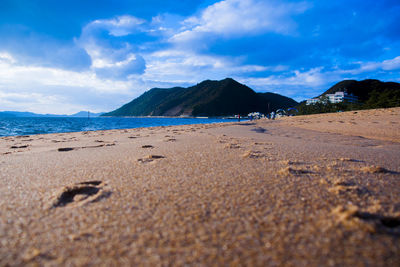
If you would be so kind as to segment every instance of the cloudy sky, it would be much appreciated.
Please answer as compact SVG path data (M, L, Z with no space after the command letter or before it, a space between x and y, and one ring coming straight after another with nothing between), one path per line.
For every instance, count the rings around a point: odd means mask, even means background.
M0 110L30 111L40 113L71 114L85 109L95 112L112 110L128 102L150 88L157 87L190 86L206 79L218 80L231 77L259 92L274 92L300 100L318 95L337 82L346 79L362 79L373 78L385 81L400 81L400 0L337 0L333 1L259 0L92 0L0 0Z

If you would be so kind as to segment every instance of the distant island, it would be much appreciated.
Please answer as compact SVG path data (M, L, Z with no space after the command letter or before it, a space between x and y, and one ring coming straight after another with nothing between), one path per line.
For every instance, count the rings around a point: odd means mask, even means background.
M0 117L89 117L98 117L104 113L94 113L86 111L81 111L77 113L71 115L67 115L47 114L39 114L31 112L8 111L7 111L0 111Z
M270 93L257 93L250 88L230 78L219 81L207 80L189 88L177 87L166 89L154 88L146 92L137 98L117 109L108 113L105 113L101 116L201 116L214 117L223 116L228 116L237 114L246 115L251 112L269 113L278 109L285 109L299 105L296 101L292 99L278 94Z

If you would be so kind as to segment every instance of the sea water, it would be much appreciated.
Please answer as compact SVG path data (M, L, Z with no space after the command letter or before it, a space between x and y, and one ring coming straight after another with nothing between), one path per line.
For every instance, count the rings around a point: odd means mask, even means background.
M26 135L69 132L90 131L101 130L124 129L144 127L167 126L180 125L201 124L233 121L228 119L208 118L162 118L136 117L132 118L122 117L107 117L85 118L52 117L11 117L9 118L0 118L0 136L9 136Z

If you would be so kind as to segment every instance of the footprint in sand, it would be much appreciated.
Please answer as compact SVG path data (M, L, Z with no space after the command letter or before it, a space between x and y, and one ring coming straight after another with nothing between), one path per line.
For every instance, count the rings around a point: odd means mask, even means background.
M22 138L28 138L31 136L27 135L20 135L22 136L18 136L14 137L19 139Z
M149 155L145 157L137 160L142 163L149 163L154 161L154 160L166 158L164 156L160 155Z
M274 143L268 142L254 142L253 144L257 146L267 145L271 145Z
M142 148L154 148L154 146L150 145L143 145Z
M226 145L225 144L225 148L233 149L237 149L241 147L239 144L235 143L230 143Z
M358 228L371 233L389 234L390 235L400 236L400 216L385 216L378 213L369 212L360 210L358 207L350 205L352 206L339 206L332 210L332 214L335 216L338 223L343 225L348 228Z
M364 161L360 160L349 158L340 158L337 160L344 162L351 162L360 163Z
M68 141L64 140L51 140L51 142L55 143L66 142Z
M242 156L245 158L262 158L266 156L260 151L257 151L249 150L245 152Z
M64 147L66 148L58 148L59 153L60 152L64 152L71 151L79 148L68 147Z
M163 141L165 142L175 142L176 140L176 138L168 138Z
M351 181L346 181L342 179L338 179L334 181L333 181L332 185L333 186L328 189L328 191L336 195L353 194L360 196L370 194L370 192L366 187L362 187L356 184L355 182Z
M263 133L267 132L267 130L261 127L256 127L258 128L254 128L250 130L258 133Z
M54 195L51 199L49 208L54 208L70 206L81 206L90 203L96 202L111 195L111 191L107 190L106 184L103 181L88 181L75 184L71 186L67 186L63 188Z
M104 145L107 146L114 146L117 144L115 142L117 141L112 142L114 143L108 143Z
M299 176L303 174L310 174L314 173L310 170L306 169L295 168L288 166L284 168L283 168L278 171L278 174L282 176L287 176L292 175Z
M98 148L108 146L114 146L117 144L113 143L109 143L105 144L102 143L102 144L90 146L76 147L70 147L58 148L57 150L60 152L66 152L74 150L82 149L93 148Z
M360 168L360 171L364 173L378 174L389 173L395 173L395 172L388 170L380 166L375 166L371 165L373 166L367 166Z
M90 148L97 148L107 146L113 146L116 144L114 143L109 143L107 144L101 144L97 145L87 146L79 147L83 149Z
M14 145L9 148L13 149L20 149L29 147L29 145Z
M278 163L282 163L281 164L290 166L291 165L303 165L307 163L301 161L295 160L282 160Z
M219 143L224 144L228 142L229 141L223 138L218 138L217 141Z

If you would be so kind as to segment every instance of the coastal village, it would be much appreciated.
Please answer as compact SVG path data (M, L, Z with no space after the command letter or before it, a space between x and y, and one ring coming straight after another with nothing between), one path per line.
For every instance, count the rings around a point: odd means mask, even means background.
M332 94L327 94L317 97L306 100L306 105L313 105L319 103L325 104L330 103L334 104L346 102L347 103L358 103L359 100L358 97L350 93L350 94L345 91L338 91ZM286 116L295 116L298 111L295 107L291 107L286 109L278 109L268 114L263 114L259 112L252 112L247 115L247 118L251 120L264 118L273 119Z
M326 95L306 100L306 104L309 105L319 103L323 103L327 101L331 103L338 103L345 102L345 101L349 103L357 103L358 101L358 97L352 94L349 94L345 91L339 91L332 94L326 94Z

